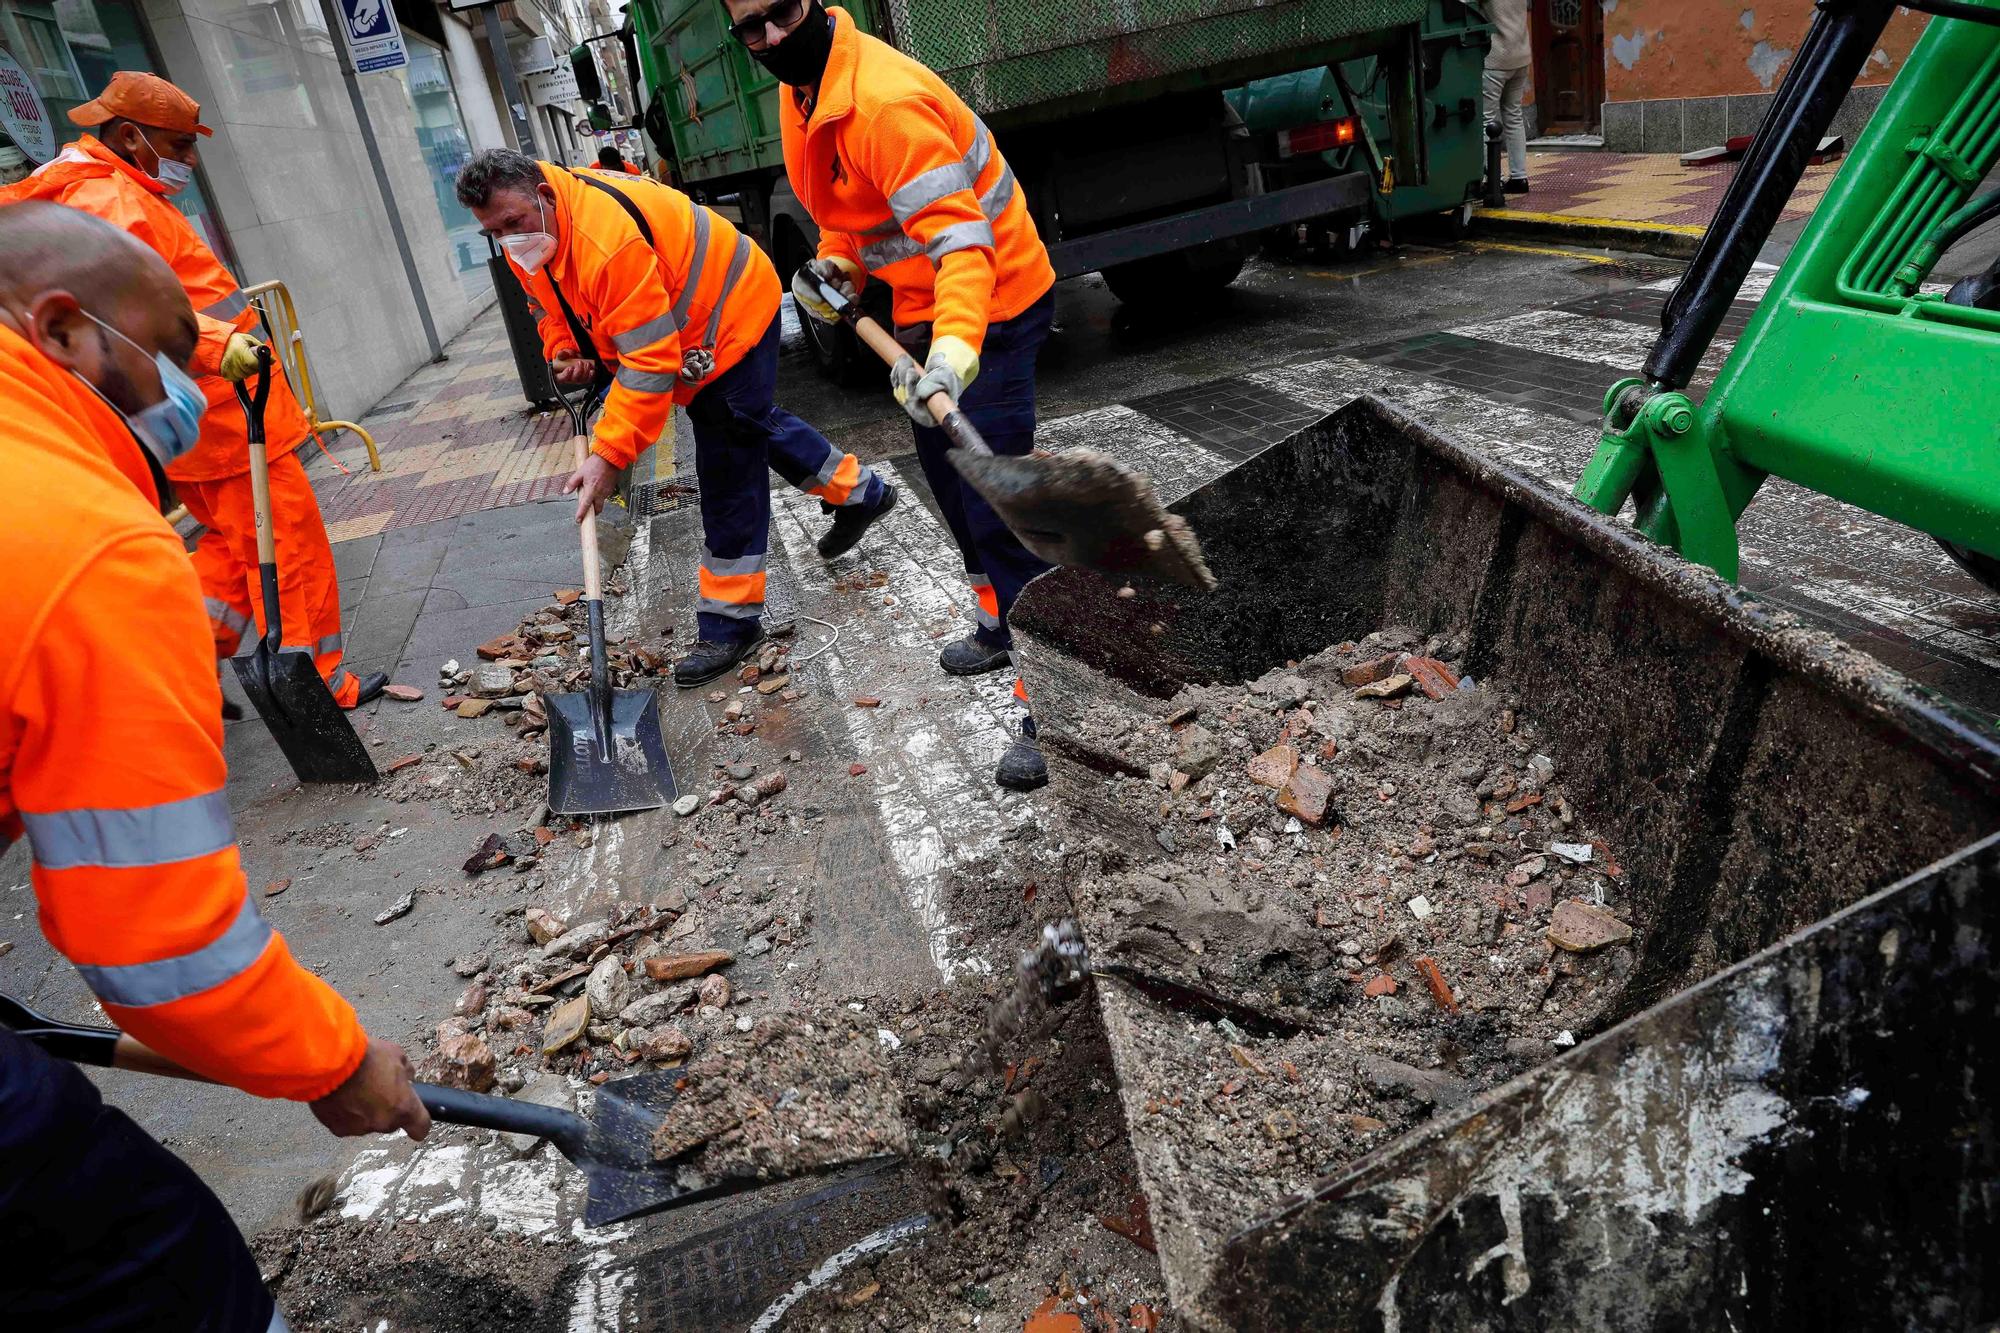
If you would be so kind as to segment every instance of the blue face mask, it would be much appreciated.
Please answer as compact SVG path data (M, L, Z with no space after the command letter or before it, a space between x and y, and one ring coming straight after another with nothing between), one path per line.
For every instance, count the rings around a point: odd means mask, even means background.
M166 395L162 400L137 412L125 414L127 422L163 469L193 449L199 437L200 423L207 406L206 399L197 381L162 352L152 357ZM125 334L93 315L83 312L94 322L144 355L144 349Z

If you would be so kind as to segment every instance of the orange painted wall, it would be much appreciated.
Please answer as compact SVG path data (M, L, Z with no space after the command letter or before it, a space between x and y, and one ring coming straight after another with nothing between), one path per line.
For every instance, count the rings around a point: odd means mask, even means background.
M1811 22L1813 0L1604 0L1603 31L1606 60L1606 101L1621 101L1765 93L1776 89ZM1927 18L1903 9L1893 19L1858 84L1880 84L1890 81L1911 49Z

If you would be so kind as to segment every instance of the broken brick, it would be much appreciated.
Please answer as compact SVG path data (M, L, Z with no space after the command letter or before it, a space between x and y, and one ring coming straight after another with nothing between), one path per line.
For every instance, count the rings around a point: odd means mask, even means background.
M643 962L648 979L660 982L673 982L697 977L734 963L733 954L723 950L707 950L692 953L650 957Z
M424 756L420 753L404 756L397 759L387 766L386 773L392 774L412 766L421 762Z
M566 606L573 604L582 598L582 590L572 588L556 589L553 598L560 604Z
M1452 990L1435 961L1427 956L1419 955L1411 961L1425 981L1435 1002L1443 1009L1450 1013L1456 1013L1458 1009Z
M1527 809L1540 804L1544 798L1540 792L1530 792L1521 795L1508 802L1505 807L1508 814L1518 814Z
M853 706L857 708L870 709L882 707L882 699L870 696L863 696L853 699Z
M470 719L484 716L493 706L492 699L469 698L461 701L455 710L458 717Z
M1369 979L1363 986L1364 994L1370 997L1379 997L1394 994L1398 988L1398 982L1384 971Z
M1297 749L1288 744L1279 744L1258 755L1248 763L1248 775L1254 783L1276 789L1284 789L1301 763Z
M1342 684L1350 688L1359 688L1388 678L1396 673L1399 654L1390 653L1350 667L1344 668L1341 673Z
M292 881L289 877L272 881L266 884L263 890L263 894L268 897L283 894L291 885Z
M1301 822L1318 828L1326 821L1332 790L1332 779L1323 769L1301 764L1293 772L1276 800L1279 809L1298 818Z
M482 660L491 661L523 655L528 651L515 634L503 635L478 646L476 653Z
M868 772L867 767L859 763L851 763L849 767L849 772L850 776L860 776Z
M1428 699L1439 700L1456 691L1459 686L1459 677L1444 663L1432 657L1411 656L1403 659L1400 669L1409 674L1418 688Z
M419 687L402 684L392 683L384 686L383 693L390 699L405 702L411 702L420 701L424 696L424 691Z

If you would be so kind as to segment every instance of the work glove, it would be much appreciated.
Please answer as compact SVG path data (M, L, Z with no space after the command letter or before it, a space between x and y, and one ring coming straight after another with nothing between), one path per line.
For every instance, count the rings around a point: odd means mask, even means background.
M226 379L233 382L241 382L256 374L259 367L257 352L262 345L258 339L246 333L236 332L229 336L219 366L219 372Z
M832 287L849 301L857 300L862 269L851 261L836 256L809 261L793 274L791 289L795 301L815 319L828 324L839 323L839 314L820 294L818 283L823 282Z
M940 424L932 415L926 404L932 395L942 391L956 403L978 375L980 366L978 355L968 343L954 336L946 335L934 339L921 373L910 356L902 356L891 368L891 387L896 400L918 426L935 427Z

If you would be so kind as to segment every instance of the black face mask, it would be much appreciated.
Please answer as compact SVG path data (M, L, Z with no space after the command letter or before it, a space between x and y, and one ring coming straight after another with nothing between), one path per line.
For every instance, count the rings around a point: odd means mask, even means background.
M809 87L821 81L829 58L833 36L833 20L818 1L814 1L806 17L779 44L751 52L753 57L783 83L796 87Z

